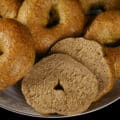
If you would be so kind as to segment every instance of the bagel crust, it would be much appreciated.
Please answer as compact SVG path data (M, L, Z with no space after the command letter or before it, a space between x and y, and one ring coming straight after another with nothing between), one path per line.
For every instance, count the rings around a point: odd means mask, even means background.
M107 11L103 13L99 14L89 27L87 30L86 35L85 33L85 38L98 41L99 42L103 44L113 44L119 41L120 41L120 11L116 10L111 10L113 11Z
M37 63L29 73L23 80L22 85L22 91L28 104L32 106L34 109L40 113L45 114L53 114L55 113L65 115L69 115L78 114L88 109L88 108L91 104L95 98L98 92L98 83L96 77L85 67L80 63L71 58L70 56L62 54L54 54L52 55L42 59L39 63Z
M92 10L97 9L101 9L105 11L110 10L120 9L120 0L79 0L81 4L83 10L86 15L89 14L90 14L90 10L91 10L94 9Z
M64 38L68 36L75 36L81 33L84 25L84 16L80 5L78 0L36 0L25 0L19 11L18 16L18 20L29 27L32 33L34 40L35 47L38 54L40 54L44 53L58 40L62 38ZM55 23L57 24L52 26L49 24L55 24Z
M109 48L111 47L106 47L106 53L109 58L110 59L112 64L114 65L115 71L115 76L116 78L120 78L120 46L116 47L112 48L113 47Z
M1 15L4 19L4 17L7 18L16 18L17 16L17 14L22 2L22 0L0 0L0 17Z
M18 22L14 20L10 19L1 19L0 22L0 90L2 90L7 87L14 84L24 76L31 68L34 62L35 53L34 48L32 44L32 37L29 31L25 26Z

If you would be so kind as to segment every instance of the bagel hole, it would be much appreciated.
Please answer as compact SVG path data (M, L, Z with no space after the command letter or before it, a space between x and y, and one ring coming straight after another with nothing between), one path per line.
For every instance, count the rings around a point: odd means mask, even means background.
M90 9L88 15L96 15L100 14L100 13L105 11L105 7L103 5L99 5L97 6L93 5Z
M62 85L61 86L59 79L58 82L56 86L55 85L54 90L60 90L64 91L64 89Z
M0 49L0 55L4 54L3 53Z
M56 9L53 7L52 7L49 13L48 25L47 23L46 28L51 28L57 25L58 24L59 24L60 19L57 9Z
M0 16L0 20L2 18L1 14Z

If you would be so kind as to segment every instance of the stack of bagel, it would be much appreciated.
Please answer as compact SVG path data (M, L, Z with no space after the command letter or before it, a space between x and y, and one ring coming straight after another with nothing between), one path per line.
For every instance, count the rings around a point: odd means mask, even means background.
M85 111L90 107L92 103L98 101L109 92L111 91L117 78L120 78L120 32L119 28L120 22L120 0L58 0L0 0L0 62L0 91L5 90L6 88L15 84L22 79L21 89L26 101L33 109L41 114L48 115L52 114L69 115L73 115L78 114Z

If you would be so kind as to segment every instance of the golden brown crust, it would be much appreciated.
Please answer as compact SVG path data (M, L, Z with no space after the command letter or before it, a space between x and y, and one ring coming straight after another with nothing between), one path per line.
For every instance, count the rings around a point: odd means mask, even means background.
M95 40L103 44L112 44L119 41L120 37L120 21L119 23L120 19L120 11L116 10L112 11L107 11L98 15L89 27L85 35L85 38Z
M117 44L116 42L119 42L120 38L120 11L116 10L112 11L107 11L103 13L102 13L96 17L96 18L90 26L87 31L85 35L85 38L90 39L96 40L97 41L103 44L111 44L111 45L116 43ZM119 47L109 48L111 47L107 48L106 46L105 50L106 48L106 53L111 62L114 66L115 70L115 74L116 78L119 78L120 76L120 47L118 46Z
M115 70L115 74L116 78L120 78L120 46L112 48L106 48L106 53L111 61L111 62L114 66Z
M44 53L48 50L50 46L60 39L68 36L72 36L77 35L81 33L84 25L84 16L82 12L81 7L78 0L59 0L55 1L51 0L44 1L46 0L25 0L23 3L22 7L20 9L18 16L18 20L28 26L30 29L34 38L34 42L36 49L37 53ZM56 10L52 12L58 11L55 13L58 14L59 22L56 26L48 28L47 29L47 25L50 21L48 20L51 18L49 14L50 14L51 9L52 9Z
M109 10L120 9L120 0L79 0L83 9L83 10L85 14L89 14L90 10L90 9L94 9L101 8L105 10Z
M35 53L34 48L32 44L32 39L31 35L29 31L25 26L18 22L14 20L10 19L1 19L0 22L0 49L1 53L0 58L0 90L2 90L7 87L7 86L12 85L22 78L31 68L34 62Z
M13 18L17 17L17 14L19 9L22 2L22 0L0 0L0 16L7 18Z

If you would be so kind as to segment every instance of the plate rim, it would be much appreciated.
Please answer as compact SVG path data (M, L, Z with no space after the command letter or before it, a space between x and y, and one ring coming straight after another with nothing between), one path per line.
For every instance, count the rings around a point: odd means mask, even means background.
M86 115L92 113L96 111L98 111L104 108L109 106L110 105L111 105L116 102L120 100L120 97L117 98L110 102L104 105L89 111L84 112L80 114L78 114L67 116L46 116L40 115L42 116L38 115L34 115L27 113L16 110L11 108L11 107L3 105L0 104L0 107L11 112L16 113L20 115L26 116L29 117L42 118L67 118L81 116Z

